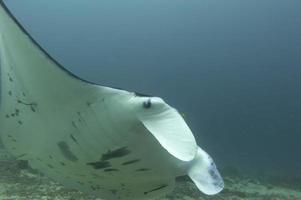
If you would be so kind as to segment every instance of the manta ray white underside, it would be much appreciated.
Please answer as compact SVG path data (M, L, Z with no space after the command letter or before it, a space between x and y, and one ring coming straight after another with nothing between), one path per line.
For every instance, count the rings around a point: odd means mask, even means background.
M37 169L62 184L109 199L142 199L164 194L172 190L174 183L175 177L188 174L200 190L207 194L215 194L221 191L223 187L223 182L212 160L208 154L198 147L193 135L180 114L161 99L157 97L142 96L135 93L94 84L80 79L69 72L46 53L32 38L17 21L1 0L0 2L0 48L1 70L1 100L0 133L4 146L18 159L27 160L33 168Z

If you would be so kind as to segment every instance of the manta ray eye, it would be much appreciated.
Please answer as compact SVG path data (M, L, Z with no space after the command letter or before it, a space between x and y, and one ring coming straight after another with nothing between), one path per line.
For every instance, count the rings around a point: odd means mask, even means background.
M146 100L148 101L143 102L143 107L146 109L150 108L152 106L151 99Z

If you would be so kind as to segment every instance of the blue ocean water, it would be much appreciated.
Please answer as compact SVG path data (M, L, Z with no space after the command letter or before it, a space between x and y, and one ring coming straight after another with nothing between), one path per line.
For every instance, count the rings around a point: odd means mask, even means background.
M54 57L69 70L81 77L93 82L162 97L184 114L200 145L213 156L218 166L242 169L247 173L253 170L281 173L301 174L300 142L301 136L301 94L300 90L301 80L301 11L301 2L297 0L278 1L266 0L242 1L234 0L224 1L206 0L202 1L162 0L147 1L143 0L63 1L59 0L45 1L26 0L26 1L10 0L5 2L14 14L38 42Z

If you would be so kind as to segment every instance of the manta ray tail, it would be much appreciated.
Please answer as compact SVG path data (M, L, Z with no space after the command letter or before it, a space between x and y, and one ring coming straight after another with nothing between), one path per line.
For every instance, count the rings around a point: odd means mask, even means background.
M224 183L211 157L203 150L199 147L198 150L197 154L193 161L192 161L189 169L188 170L188 174L191 179L195 183L199 190L208 195L213 195L219 193L224 187Z

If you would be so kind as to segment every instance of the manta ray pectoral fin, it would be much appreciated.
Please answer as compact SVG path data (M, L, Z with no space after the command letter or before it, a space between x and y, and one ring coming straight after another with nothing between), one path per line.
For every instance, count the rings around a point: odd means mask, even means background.
M138 113L138 117L143 124L166 150L175 157L183 161L191 161L195 157L197 150L197 145L194 137L190 129L179 112L175 109L166 104L162 99L158 98L151 98L155 102L149 109L145 109Z
M114 92L119 90L92 83L82 79L66 69L61 64L48 54L46 50L38 44L17 20L2 1L0 1L0 49L1 75L1 88L8 89L10 90L6 92L10 97L15 97L18 90L24 93L28 90L35 101L39 100L45 103L49 102L64 103L68 102L71 100L78 100L89 95L96 96L108 92Z
M224 187L224 183L217 169L215 164L210 156L203 150L199 147L198 152L194 160L192 161L190 166L188 170L188 174L191 179L195 183L199 190L208 195L213 195L219 193Z

